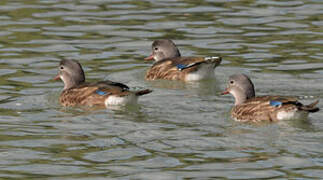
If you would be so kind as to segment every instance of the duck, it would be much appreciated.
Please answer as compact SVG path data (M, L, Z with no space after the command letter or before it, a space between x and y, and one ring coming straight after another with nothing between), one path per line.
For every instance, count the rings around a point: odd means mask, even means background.
M229 77L227 84L227 88L220 94L224 95L226 94L230 94L234 97L235 101L234 106L231 111L231 116L234 120L242 122L261 122L259 121L275 122L284 120L301 119L306 119L309 113L313 113L319 111L319 107L316 107L319 101L318 100L308 105L304 105L300 102L299 102L297 97L289 96L261 96L255 97L255 91L254 86L252 82L248 76L244 74L234 74Z
M141 90L137 91L130 91L128 86L124 84L107 80L103 81L95 82L85 82L85 75L82 67L80 63L75 60L65 59L60 61L58 68L58 74L52 79L57 80L62 80L64 84L64 88L60 95L59 100L62 106L66 107L81 106L87 106L91 107L96 106L106 107L115 105L120 106L118 105L136 104L138 97L152 92L152 90L148 89Z
M193 81L198 81L214 77L214 69L221 63L222 57L182 57L179 50L173 41L168 39L162 39L153 41L152 46L152 54L143 60L150 61L154 61L153 65L147 70L145 77L146 80L155 80L160 79L171 80L186 81L184 82Z

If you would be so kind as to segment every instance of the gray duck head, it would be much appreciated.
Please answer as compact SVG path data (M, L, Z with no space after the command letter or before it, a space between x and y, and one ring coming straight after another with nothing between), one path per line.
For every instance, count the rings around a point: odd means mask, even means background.
M251 81L247 75L243 74L235 74L231 76L230 76L228 81L226 90L221 94L227 94L229 93L234 96L235 100L235 105L239 105L243 103L248 99L255 97L255 92L253 83Z
M147 60L155 60L156 62L161 60L174 58L176 57L180 57L181 55L178 49L174 43L174 42L168 39L165 39L161 40L155 40L152 44L152 54L148 57L144 59Z
M56 80L61 79L64 83L64 90L72 88L84 82L85 82L85 77L84 72L79 62L75 60L61 60L59 66L58 72L57 76L53 79Z

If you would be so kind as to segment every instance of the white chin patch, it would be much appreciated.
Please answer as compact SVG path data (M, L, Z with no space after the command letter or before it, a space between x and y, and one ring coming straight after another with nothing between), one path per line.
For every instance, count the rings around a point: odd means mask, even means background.
M108 106L115 106L131 104L136 104L138 99L138 97L137 96L133 94L128 94L130 95L119 97L121 96L112 95L108 97L105 101L105 105Z
M209 64L205 63L201 65L200 66L197 71L187 74L185 78L185 81L197 81L205 79L214 78L215 74L214 73L214 64Z

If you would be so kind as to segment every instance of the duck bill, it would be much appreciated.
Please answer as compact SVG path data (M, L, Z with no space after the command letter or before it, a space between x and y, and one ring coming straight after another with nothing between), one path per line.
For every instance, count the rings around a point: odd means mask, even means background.
M60 75L58 74L52 79L55 80L60 80Z
M226 90L222 92L221 95L225 95L230 93L229 92L228 89L224 89Z
M154 60L154 57L152 53L151 55L143 59L146 61L149 61Z

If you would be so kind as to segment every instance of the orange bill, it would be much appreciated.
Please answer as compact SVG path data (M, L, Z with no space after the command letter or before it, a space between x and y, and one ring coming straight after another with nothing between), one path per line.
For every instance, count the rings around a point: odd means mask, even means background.
M143 59L147 61L154 60L154 58L152 54L151 55Z
M222 92L221 95L225 95L230 93L229 92L228 89L224 89L226 90Z
M60 80L60 75L58 74L52 79L55 80Z

